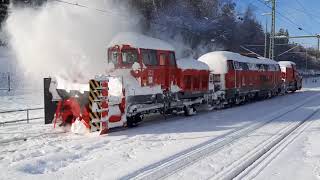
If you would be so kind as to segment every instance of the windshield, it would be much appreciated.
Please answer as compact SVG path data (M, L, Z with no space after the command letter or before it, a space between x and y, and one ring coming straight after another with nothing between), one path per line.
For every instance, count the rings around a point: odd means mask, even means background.
M111 63L111 62L116 65L117 63L118 65L118 62L119 52L115 50L111 51L109 51L108 58L108 62Z
M138 62L138 58L137 53L138 52L134 51L130 50L132 51L123 51L122 54L122 63L125 64L133 64L134 62Z

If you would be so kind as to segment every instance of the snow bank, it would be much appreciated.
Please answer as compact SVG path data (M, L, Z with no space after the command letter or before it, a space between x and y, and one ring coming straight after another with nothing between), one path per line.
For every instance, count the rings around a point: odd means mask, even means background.
M278 62L281 68L282 67L292 68L292 64L293 65L295 66L296 64L294 62L290 61L280 61Z
M177 64L178 68L182 69L183 70L191 69L204 70L209 70L209 66L207 64L192 58L193 57L187 57L189 58L185 58L179 59L177 60Z
M233 60L238 62L242 62L254 64L279 64L275 61L270 59L262 58L256 59L258 58L252 58L245 56L239 55L241 54L225 51L214 51L216 52L212 52L202 55L198 60L207 64L212 72L218 74L223 74L227 73L227 60Z
M133 47L139 48L152 49L167 50L174 51L174 50L173 46L162 40L150 37L140 34L133 32L121 32L123 33L118 33L111 41L109 44L109 47L117 45L129 45Z

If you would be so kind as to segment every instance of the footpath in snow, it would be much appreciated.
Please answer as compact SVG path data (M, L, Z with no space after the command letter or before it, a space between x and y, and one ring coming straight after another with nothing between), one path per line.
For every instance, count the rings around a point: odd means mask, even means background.
M165 177L171 179L194 179L228 177L226 172L234 172L264 147L301 121L306 118L320 106L320 81L314 83L309 80L302 91L292 94L219 111L201 112L195 116L189 117L179 116L171 117L166 120L160 117L156 117L136 128L116 132L103 136L99 136L95 133L86 136L76 135L53 129L51 125L44 125L39 121L29 124L24 123L7 125L0 127L0 170L0 179L122 179L134 178L139 179L155 179L159 177ZM318 144L320 113L316 113L310 120L311 124L306 127L301 133L276 156L269 162L264 164L263 168L255 169L254 177L258 179L287 179L314 179L318 178L320 157ZM9 107L14 107L14 102L19 100L12 96L9 102L8 97L0 96L0 103L7 102Z

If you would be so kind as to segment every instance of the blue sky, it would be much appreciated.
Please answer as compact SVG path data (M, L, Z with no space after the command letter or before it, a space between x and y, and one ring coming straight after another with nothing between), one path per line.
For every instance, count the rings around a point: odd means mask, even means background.
M276 0L277 6L277 11L289 19L287 19L277 14L276 23L276 29L283 28L288 29L291 36L316 34L320 34L320 0ZM237 9L239 12L243 12L249 4L254 8L256 13L256 17L262 24L265 29L266 19L267 17L263 16L262 13L271 12L271 9L259 1L266 1L264 0L233 0L237 5ZM313 39L296 39L291 41L300 43L307 47L317 47L317 40L312 38ZM270 31L271 18L269 16L268 20L269 26ZM304 30L298 30L299 26Z

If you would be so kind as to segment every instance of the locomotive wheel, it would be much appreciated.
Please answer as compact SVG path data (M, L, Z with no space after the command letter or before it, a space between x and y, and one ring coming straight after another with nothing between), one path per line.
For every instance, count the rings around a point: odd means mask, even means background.
M240 97L238 95L235 99L235 103L236 105L240 105L241 101Z
M197 113L195 112L197 112L195 107L184 107L184 115L187 116L191 116L195 114Z
M135 127L139 125L139 122L143 121L141 120L143 119L141 114L137 114L137 115L129 117L127 117L127 126L130 128Z

